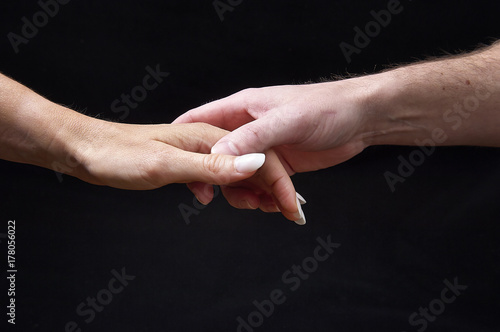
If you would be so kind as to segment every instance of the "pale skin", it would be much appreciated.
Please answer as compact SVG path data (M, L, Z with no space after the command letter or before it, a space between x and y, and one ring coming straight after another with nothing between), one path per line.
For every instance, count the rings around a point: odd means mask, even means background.
M115 123L89 117L52 102L6 76L0 74L0 159L35 165L59 171L96 185L105 185L121 189L142 190L153 189L172 183L186 183L199 182L224 185L222 190L230 204L238 208L259 208L267 213L281 211L286 218L295 221L301 218L296 201L295 190L289 176L273 150L265 151L265 164L258 170L240 172L235 165L236 157L210 153L210 147L228 132L205 123L185 124L138 125ZM233 199L233 193L250 192L253 199L250 203L237 195L238 200ZM200 195L213 195L212 187L202 190Z
M274 149L290 175L330 167L350 159L371 145L415 145L432 140L435 145L470 145L500 147L500 48L500 42L468 54L443 58L401 67L378 74L324 83L293 86L278 86L243 90L233 95L196 108L180 116L174 123L204 122L233 132L221 138L213 148L212 152L235 155ZM197 184L192 190L208 203L213 197L204 190L204 184ZM234 194L233 199L247 199L251 193L244 192ZM437 130L441 135L436 136Z

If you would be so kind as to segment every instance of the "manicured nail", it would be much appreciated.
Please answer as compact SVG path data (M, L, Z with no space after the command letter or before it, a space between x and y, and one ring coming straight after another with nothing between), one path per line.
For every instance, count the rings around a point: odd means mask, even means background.
M303 205L307 203L307 201L303 198L302 194L301 196L298 192L296 192L296 196L298 199L300 203L300 205Z
M304 225L306 224L306 220L305 215L301 207L301 206L298 196L296 199L296 203L298 208L298 212L294 216L296 219L295 223L299 225Z
M219 154L234 155L238 156L240 154L239 153L236 147L233 142L229 141L230 142L225 142L214 145L211 150L211 153Z
M247 154L236 158L234 163L235 165L236 170L241 173L245 173L254 171L258 169L264 164L265 160L265 154L261 153L254 153L250 154Z

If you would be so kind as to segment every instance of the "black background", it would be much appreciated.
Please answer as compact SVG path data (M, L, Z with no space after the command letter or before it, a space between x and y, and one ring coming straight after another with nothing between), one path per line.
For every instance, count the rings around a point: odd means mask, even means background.
M392 194L383 176L385 171L396 172L399 154L407 158L413 147L373 147L344 164L326 170L293 176L296 188L309 202L303 207L309 222L302 228L276 214L237 210L229 206L221 195L186 224L178 205L193 206L193 195L181 184L144 192L125 191L90 185L63 174L61 182L52 170L0 161L0 233L7 233L7 220L16 219L17 268L17 329L21 331L64 331L66 323L74 320L83 331L236 331L238 316L245 318L256 309L252 302L266 300L274 289L283 289L287 299L254 331L418 331L408 320L411 314L440 296L446 278L469 287L428 326L426 331L500 331L498 319L500 267L499 221L500 149L467 147L439 148ZM401 1L404 10L348 64L338 46L342 41L353 44L355 26L362 27L371 20L370 11L386 9L388 1L244 1L220 20L211 1L70 1L15 54L6 34L21 33L23 15L31 20L40 7L35 1L8 1L0 3L0 70L52 100L97 117L132 123L168 123L189 109L248 87L316 81L334 74L377 72L389 64L410 62L426 56L471 49L500 35L498 2L444 1ZM329 237L342 245L294 291L281 280L284 272L313 254L317 237ZM124 120L110 108L111 102L141 83L149 65L171 74ZM75 307L106 287L115 268L137 277L87 324ZM2 292L6 294L6 239L1 239ZM6 300L2 300L2 325L6 320Z

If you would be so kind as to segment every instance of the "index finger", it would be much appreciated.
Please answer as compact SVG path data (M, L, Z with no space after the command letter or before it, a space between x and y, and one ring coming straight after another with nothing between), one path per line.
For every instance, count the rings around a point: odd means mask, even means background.
M178 117L171 123L186 123L203 122L231 131L255 119L248 113L248 102L245 96L245 93L240 92L224 98L214 101L191 110Z

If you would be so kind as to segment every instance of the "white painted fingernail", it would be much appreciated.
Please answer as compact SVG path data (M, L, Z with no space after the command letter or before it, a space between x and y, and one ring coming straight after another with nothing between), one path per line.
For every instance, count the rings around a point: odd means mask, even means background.
M296 196L298 199L300 203L300 205L303 205L307 203L307 201L303 198L302 194L301 196L298 192L296 192Z
M230 142L219 143L212 147L211 152L211 153L218 154L234 155L238 156L239 154L238 150L234 144L233 142L229 141Z
M301 207L301 205L298 197L297 196L296 201L298 209L298 212L295 217L298 219L294 222L299 225L304 225L306 224L306 220L305 215Z
M261 153L253 153L251 154L247 154L236 158L234 164L237 171L241 173L245 173L254 171L258 169L264 164L265 160L265 154Z

